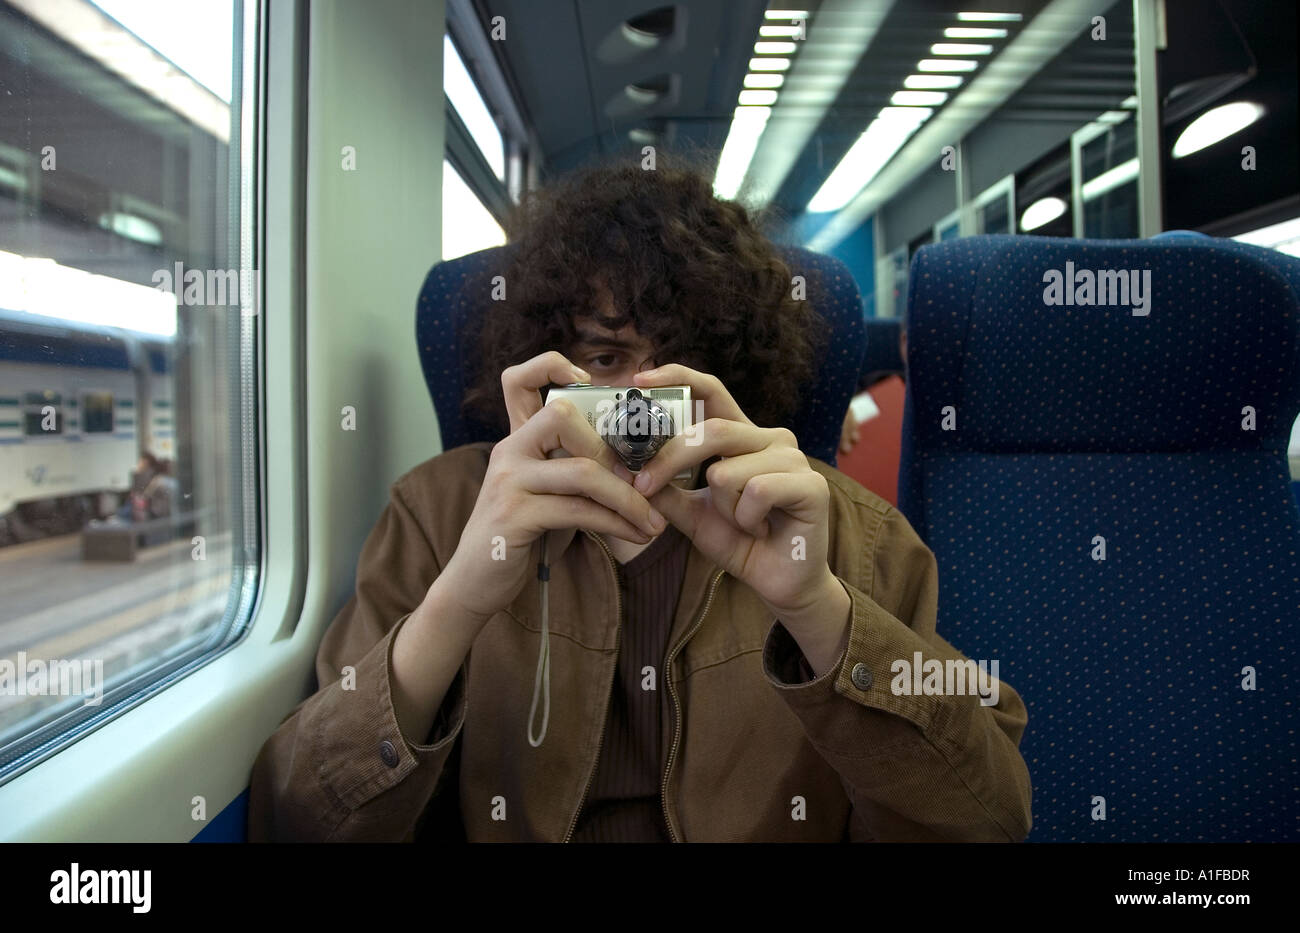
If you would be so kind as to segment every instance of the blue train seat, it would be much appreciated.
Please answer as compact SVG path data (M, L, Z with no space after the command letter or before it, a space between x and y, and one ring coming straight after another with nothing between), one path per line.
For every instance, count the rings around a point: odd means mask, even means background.
M1300 833L1296 764L1297 646L1300 642L1300 511L1289 487L1285 446L1300 404L1300 261L1260 248L1199 236L1091 241L1000 235L955 240L923 247L913 260L908 307L908 377L899 506L936 555L940 569L939 630L972 658L1000 660L1001 676L1021 692L1030 713L1022 748L1034 783L1034 841L1294 841ZM1131 270L1127 303L1097 304L1102 271ZM1107 298L1124 299L1118 277L1107 275Z

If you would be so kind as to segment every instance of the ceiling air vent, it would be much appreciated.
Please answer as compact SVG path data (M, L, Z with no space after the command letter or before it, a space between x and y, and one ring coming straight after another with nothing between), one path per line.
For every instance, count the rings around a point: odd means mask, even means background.
M683 43L685 28L685 8L679 4L654 8L626 20L611 29L597 45L594 56L604 64L620 64L648 54L680 49Z
M621 31L624 37L629 43L642 49L655 48L674 32L676 18L675 8L670 6L657 8L627 20L622 25Z

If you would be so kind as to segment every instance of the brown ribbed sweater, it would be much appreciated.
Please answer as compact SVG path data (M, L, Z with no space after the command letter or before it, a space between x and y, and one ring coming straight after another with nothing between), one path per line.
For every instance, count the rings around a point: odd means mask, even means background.
M690 541L671 525L635 558L620 567L619 575L624 611L620 648L601 752L587 798L572 839L576 842L667 842L668 836L660 800L660 783L664 767L662 742L663 676L667 642L680 593L690 546Z

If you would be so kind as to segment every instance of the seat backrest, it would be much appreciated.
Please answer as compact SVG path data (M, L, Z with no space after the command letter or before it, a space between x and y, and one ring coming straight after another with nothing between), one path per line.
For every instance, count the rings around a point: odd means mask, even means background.
M914 258L909 288L907 390L899 506L936 555L940 570L939 630L972 659L998 660L1002 677L1026 700L1030 720L1021 745L1034 786L1034 841L1243 841L1297 839L1300 802L1296 779L1295 703L1300 622L1300 513L1288 487L1285 445L1300 402L1300 262L1263 249L1207 238L1095 241L1000 235L960 239L923 247ZM1103 273L1110 304L1098 304Z
M416 324L417 345L426 381L437 415L444 450L472 442L500 440L500 432L492 425L462 411L461 400L478 375L477 332L475 326L491 298L494 276L507 276L512 246L487 249L435 265L427 276L417 303ZM794 431L804 453L834 465L841 423L860 374L865 342L861 300L855 281L845 265L833 257L793 247L777 247L793 274L805 278L808 299L829 324L829 337L812 386L805 387L798 410L784 425Z

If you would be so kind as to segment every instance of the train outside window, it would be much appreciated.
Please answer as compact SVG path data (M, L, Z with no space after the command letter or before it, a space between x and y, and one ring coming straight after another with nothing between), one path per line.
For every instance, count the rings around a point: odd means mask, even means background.
M243 74L242 5L205 1L187 6L187 23L200 29L159 31L154 5L108 0L101 3L0 3L0 265L0 687L0 782L13 778L229 645L242 629L256 588L256 487L239 451L255 452L250 379L254 321L240 310L254 302L245 247L251 214L252 161L239 144L252 127ZM41 88L40 106L17 88ZM208 293L213 280L240 286Z

